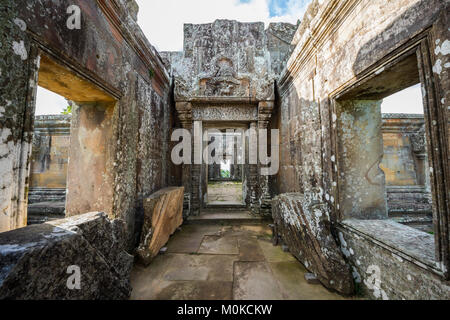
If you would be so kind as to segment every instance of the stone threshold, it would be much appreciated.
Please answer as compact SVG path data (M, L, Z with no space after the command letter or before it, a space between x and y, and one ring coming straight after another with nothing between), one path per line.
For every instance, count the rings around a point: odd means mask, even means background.
M269 217L265 217L254 215L247 211L235 211L219 210L214 211L208 211L204 213L199 216L192 216L187 219L186 224L212 224L229 225L252 224L260 224L266 222L270 222L273 220Z

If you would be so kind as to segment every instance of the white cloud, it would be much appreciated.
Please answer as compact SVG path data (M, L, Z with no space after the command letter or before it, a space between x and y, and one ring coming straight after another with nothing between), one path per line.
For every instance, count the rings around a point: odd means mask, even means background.
M205 23L210 23L218 19L222 19L237 20L243 22L255 22L259 21L267 24L270 22L284 22L297 23L297 20L302 18L306 7L305 5L299 5L298 2L304 2L290 0L287 4L289 8L286 15L270 18L268 0L252 0L247 3L241 3L237 0L187 0L182 1L178 0L136 0L140 8L138 22L144 32L149 40L158 50L165 51L181 51L183 47L183 23L190 23L198 24Z
M298 4L304 1L289 0L287 5L289 14L278 17L270 18L268 0L251 0L246 3L241 3L237 0L136 0L140 8L138 23L149 40L158 50L165 51L181 51L183 47L183 23L210 23L218 19L223 19L238 20L244 22L251 22L260 21L267 24L270 22L285 22L296 23L298 19L302 18L306 6ZM36 115L41 115L60 114L67 106L66 100L62 97L52 92L38 86L36 110Z
M419 84L403 90L395 94L388 97L383 100L382 109L382 113L396 113L419 114L424 114L422 92L420 83Z

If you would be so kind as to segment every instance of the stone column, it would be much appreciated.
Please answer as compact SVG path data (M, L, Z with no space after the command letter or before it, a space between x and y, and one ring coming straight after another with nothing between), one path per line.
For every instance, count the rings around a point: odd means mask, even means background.
M69 191L67 195L66 208L66 217L84 214L88 212L100 211L107 213L110 218L116 218L113 211L114 183L114 178L112 170L114 161L113 128L112 124L115 104L105 103L88 103L84 104L79 104L74 108L72 117L69 161L67 181L67 187Z
M203 163L202 159L203 145L203 126L201 121L194 122L192 141L193 145L192 150L193 155L192 157L193 163L191 167L191 214L195 216L200 215L201 211L202 204L203 198L202 177L203 179L202 171ZM200 153L195 152L198 149Z
M261 166L262 165L258 164L258 170L259 200L260 214L265 215L271 215L271 197L269 187L269 176L262 176L260 170ZM271 116L274 108L274 101L263 101L259 103L258 112L258 118L259 116L258 125L258 129L263 129L268 130ZM270 150L270 143L268 139L267 150Z
M259 174L258 169L258 164L252 164L251 155L254 155L256 161L258 158L258 143L257 145L258 137L257 139L258 131L258 123L253 121L250 125L250 135L255 134L255 138L254 136L253 139L249 136L247 142L249 153L246 161L249 161L248 168L248 172L246 181L247 185L247 197L246 201L248 205L251 212L257 214L259 213L259 208L258 185L258 178Z
M381 101L357 100L339 102L337 110L338 130L338 144L340 184L339 189L339 201L343 219L360 219L375 220L388 218L385 173L379 168L384 155L382 131Z
M189 131L191 135L191 150L192 148L191 158L192 162L194 159L194 153L193 146L194 148L193 137L193 132L192 109L192 104L188 102L176 102L176 108L181 124L182 128ZM192 174L191 172L192 168L191 164L182 164L182 184L184 187L185 192L184 196L183 215L186 217L192 214L192 208L191 204L192 200L191 187L191 178Z

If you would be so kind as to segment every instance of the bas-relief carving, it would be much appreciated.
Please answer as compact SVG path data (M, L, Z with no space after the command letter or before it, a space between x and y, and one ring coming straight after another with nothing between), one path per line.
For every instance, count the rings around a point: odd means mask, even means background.
M218 106L204 105L206 106L194 107L192 111L193 113L193 120L196 121L258 121L258 111L256 106L229 106L231 105Z
M274 80L279 74L274 74L274 70L281 70L281 68L274 68L274 64L281 64L285 63L280 57L289 57L286 53L291 51L288 31L297 29L294 25L283 24L270 24L270 30L264 30L264 23L241 23L236 21L222 20L217 20L213 23L197 25L187 24L184 29L184 53L164 53L165 60L170 63L170 68L175 79L175 101L191 101L197 98L233 98L250 99L254 101L261 101L274 100ZM284 41L273 42L273 34L283 34ZM280 54L276 54L279 50Z
M423 126L418 132L411 134L410 135L410 139L412 148L414 152L419 154L424 153L426 153L426 143L425 126Z
M199 96L216 97L224 97L249 96L250 79L243 77L239 78L237 77L234 64L232 60L226 57L217 57L214 67L209 75L200 79L199 84Z

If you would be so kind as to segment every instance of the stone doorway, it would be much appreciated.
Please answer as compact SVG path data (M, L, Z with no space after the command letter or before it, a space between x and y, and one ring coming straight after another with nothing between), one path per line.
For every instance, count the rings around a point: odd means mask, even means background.
M243 186L242 181L209 181L208 184L207 205L210 207L231 206L241 206L244 204L243 199Z
M216 159L205 159L206 163L204 167L206 171L204 175L205 182L204 183L205 187L204 206L216 208L225 206L230 207L240 207L244 206L243 188L244 175L245 143L245 135L244 130L237 128L229 128L225 129L211 128L207 126L204 130L204 148L215 148L210 154Z

